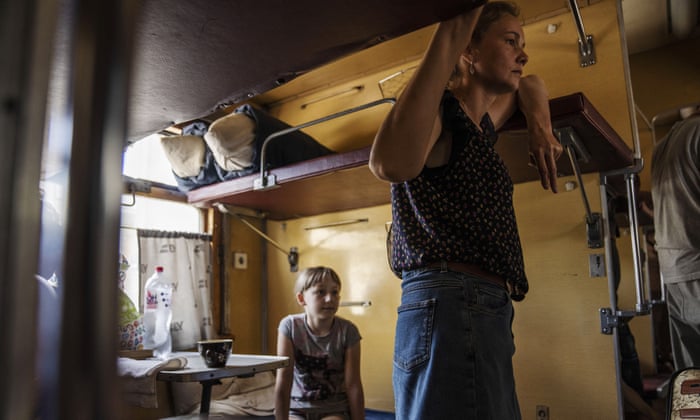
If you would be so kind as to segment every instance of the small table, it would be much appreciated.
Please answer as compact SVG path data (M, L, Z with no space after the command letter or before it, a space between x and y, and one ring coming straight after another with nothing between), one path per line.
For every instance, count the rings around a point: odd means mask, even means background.
M225 367L213 368L207 367L199 352L177 352L172 354L173 357L187 357L187 366L179 370L159 371L157 380L175 382L200 382L202 389L200 413L208 413L210 404L212 386L222 383L219 380L223 378L252 376L259 372L269 371L288 366L290 360L286 357L277 356L230 354Z

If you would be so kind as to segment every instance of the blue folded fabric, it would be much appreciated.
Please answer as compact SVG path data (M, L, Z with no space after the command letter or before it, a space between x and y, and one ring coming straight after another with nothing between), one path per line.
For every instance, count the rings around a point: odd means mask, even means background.
M179 190L185 192L189 191L196 188L218 182L221 180L216 169L217 166L211 150L207 147L205 151L205 161L199 172L196 176L188 177L180 177L174 171L173 173Z

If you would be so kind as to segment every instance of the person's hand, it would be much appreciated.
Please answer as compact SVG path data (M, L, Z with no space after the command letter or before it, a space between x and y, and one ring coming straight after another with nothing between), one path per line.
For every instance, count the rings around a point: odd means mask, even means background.
M558 192L557 185L557 169L556 162L564 149L554 135L552 127L547 90L542 79L535 75L529 75L521 78L518 93L518 106L524 114L527 122L529 137L529 164L537 169L541 179L541 183L544 189L551 189L554 193Z
M653 203L652 196L650 191L643 190L638 192L637 196L638 200L637 200L639 208L645 215L649 217L653 220L654 212L654 208Z
M537 169L541 179L541 183L544 189L551 189L553 193L557 193L557 167L556 162L562 153L563 147L551 131L545 130L531 130L529 132L529 154L530 160L529 164Z

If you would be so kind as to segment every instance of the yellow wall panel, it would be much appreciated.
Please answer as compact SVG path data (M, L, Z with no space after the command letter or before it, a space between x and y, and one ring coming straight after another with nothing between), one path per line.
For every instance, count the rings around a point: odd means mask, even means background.
M549 405L552 418L582 418L617 419L617 406L613 338L600 332L599 307L610 307L607 277L590 278L588 270L588 255L602 251L587 248L584 208L579 189L555 194L543 191L538 182L516 185L515 204L527 272L531 289L524 301L515 304L514 332L516 347L515 359L516 381L523 416L534 415L536 405ZM598 176L585 176L585 187L594 212L599 210ZM561 178L561 183L573 179Z
M262 296L262 240L256 233L233 216L224 216L229 223L224 254L225 279L228 289L227 303L229 314L229 333L235 337L234 348L234 353L253 354L263 352L262 343L263 328L262 313L264 302ZM247 269L234 268L234 255L238 252L247 254ZM260 221L251 218L250 222L260 228Z

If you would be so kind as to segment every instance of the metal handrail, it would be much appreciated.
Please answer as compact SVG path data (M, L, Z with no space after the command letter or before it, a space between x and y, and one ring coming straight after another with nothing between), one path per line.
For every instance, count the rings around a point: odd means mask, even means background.
M275 132L267 136L262 145L260 155L260 177L254 181L253 190L261 190L276 187L276 179L268 179L266 176L267 171L265 167L265 157L267 147L270 141L278 137L324 122L366 109L379 105L387 103L396 104L396 98L385 98L342 111L289 128Z

